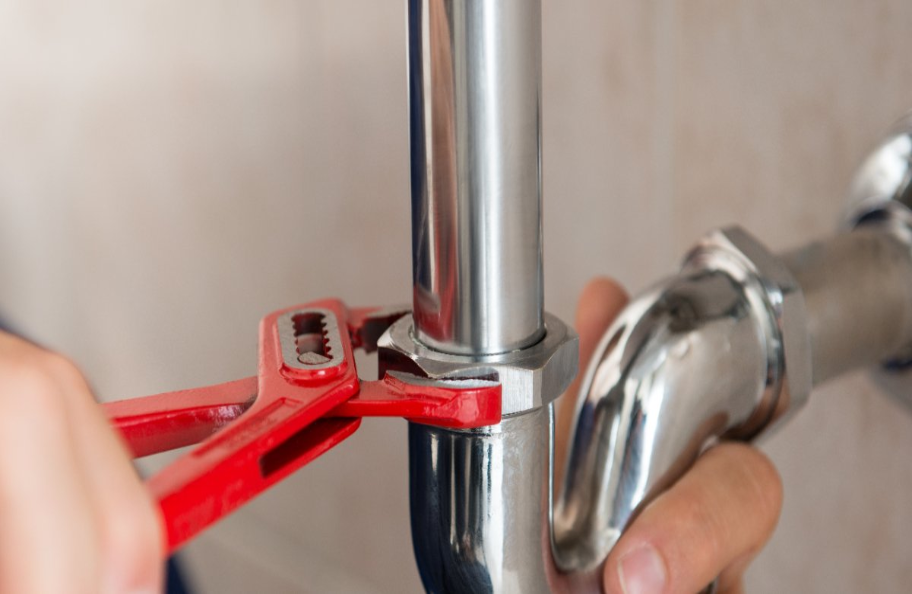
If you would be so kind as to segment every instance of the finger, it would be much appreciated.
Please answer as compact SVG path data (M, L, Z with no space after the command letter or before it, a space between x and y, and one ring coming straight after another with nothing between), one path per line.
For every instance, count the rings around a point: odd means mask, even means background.
M771 536L779 517L782 498L781 480L773 465L763 454L744 444L726 443L713 448L700 457L692 469L669 490L649 505L624 533L606 561L604 577L605 590L610 594L692 594L704 588L726 568L755 555Z
M65 395L69 414L76 429L74 437L78 455L83 464L83 469L99 522L103 588L104 594L160 591L163 577L163 526L158 506L152 501L148 492L136 472L128 452L120 437L113 431L101 409L93 399L89 388L83 377L72 363L57 355L51 355L47 364L55 369L52 377L56 377Z
M580 297L576 313L575 326L580 337L579 352L580 369L572 384L558 401L558 406L555 451L555 477L559 481L564 461L564 453L580 384L587 365L602 336L614 319L628 302L628 296L622 287L614 280L604 277L599 277L590 281L584 289Z
M747 569L760 551L758 550L749 552L733 562L722 571L718 579L718 594L744 594L743 578Z
M743 573L747 566L745 563L744 567L739 569L737 577L731 576L727 578L719 577L718 594L744 594L743 577ZM723 574L727 573L727 569Z
M33 353L22 354L10 337L0 337L0 518L3 528L0 532L0 591L39 594L60 592L91 593L99 591L98 535L94 520L94 511L88 487L80 471L80 464L74 451L72 428L66 416L62 395L36 362Z

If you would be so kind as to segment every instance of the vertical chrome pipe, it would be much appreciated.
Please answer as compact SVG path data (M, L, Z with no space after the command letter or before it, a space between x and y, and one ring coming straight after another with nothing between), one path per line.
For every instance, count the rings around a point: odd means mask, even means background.
M503 353L535 344L543 335L540 118L541 74L541 0L408 0L408 35L414 307L416 334L423 343L445 352L474 355Z
M546 497L550 418L549 407L505 419L500 425L472 431L456 431L410 424L410 491L413 541L423 582L428 592L479 593L549 593L545 560L548 542Z
M552 503L552 475L554 417L553 404L526 413L505 418L501 424L472 431L456 431L413 424L409 428L410 468L410 489L413 541L423 584L430 594L599 594L601 590L600 572L591 570L566 574L559 571L553 557L551 525Z
M465 432L411 423L409 429L411 518L416 558L424 586L429 592L545 594L553 590L550 531L550 472L553 419L551 402L568 385L576 369L576 340L571 331L552 348L548 343L566 332L558 320L550 320L547 339L543 307L541 163L541 0L408 0L408 17L414 328L410 335L417 343L399 352L430 376L442 363L462 369L474 366L496 370L504 390L504 420L498 425ZM383 365L403 360L389 346Z

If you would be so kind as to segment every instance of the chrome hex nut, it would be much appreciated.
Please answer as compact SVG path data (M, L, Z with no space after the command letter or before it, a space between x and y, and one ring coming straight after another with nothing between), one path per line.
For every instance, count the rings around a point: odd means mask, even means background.
M419 341L414 337L412 316L406 316L395 322L379 340L379 372L381 376L388 371L409 373L420 377L443 381L457 379L496 379L502 385L502 414L506 416L535 409L549 404L565 391L577 373L578 365L578 337L575 331L550 314L544 314L546 333L541 341L524 349L503 354L484 356L468 356L445 353L432 349Z

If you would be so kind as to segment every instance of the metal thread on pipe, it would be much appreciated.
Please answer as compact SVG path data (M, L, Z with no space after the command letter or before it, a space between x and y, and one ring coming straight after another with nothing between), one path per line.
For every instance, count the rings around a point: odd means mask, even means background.
M855 368L883 362L912 343L912 254L909 243L898 235L895 230L872 223L822 242L816 242L784 255L783 260L798 281L805 295L813 365L813 383L817 385Z
M414 314L417 337L427 345L444 352L478 355L502 353L535 344L543 335L540 120L541 70L541 0L408 0L408 18Z

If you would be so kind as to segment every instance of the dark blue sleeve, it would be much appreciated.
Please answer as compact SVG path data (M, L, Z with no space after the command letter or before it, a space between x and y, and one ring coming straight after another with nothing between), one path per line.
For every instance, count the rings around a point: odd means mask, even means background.
M166 579L166 594L190 594L190 591L185 580L183 578L182 571L180 568L179 563L176 557L171 557L168 561Z
M191 594L184 579L176 557L171 557L167 562L166 585L165 594ZM0 331L21 335L12 328L0 316Z

